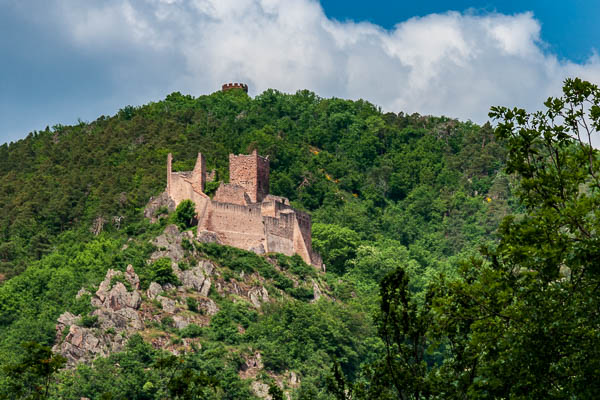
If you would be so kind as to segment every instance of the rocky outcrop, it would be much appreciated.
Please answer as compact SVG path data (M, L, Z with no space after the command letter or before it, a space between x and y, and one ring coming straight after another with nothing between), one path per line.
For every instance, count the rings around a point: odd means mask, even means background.
M179 282L178 286L153 282L142 291L140 279L130 264L125 271L109 269L95 291L83 287L77 294L78 298L89 298L94 311L83 316L66 312L59 317L56 328L56 344L52 350L65 356L70 367L79 362L88 362L99 356L105 356L122 350L131 335L138 332L148 343L176 354L183 351L188 351L199 344L200 338L183 338L172 328L183 329L192 324L199 326L209 326L212 317L219 312L219 307L209 296L211 290L223 296L247 303L257 309L270 300L270 295L266 288L270 282L257 272L247 273L240 271L228 277L210 261L202 258L202 253L192 246L187 246L184 240L195 241L190 231L182 232L174 225L169 225L152 242L157 248L147 263L165 256L171 259L171 267ZM327 292L316 279L300 282L292 275L278 267L276 261L270 260L278 271L294 281L294 285L312 285L315 301L322 297L328 297ZM248 378L257 378L256 372L263 370L260 354L256 353L248 358L240 373ZM294 386L298 378L291 376L289 384L281 384L281 380L276 381L282 386ZM257 391L264 394L264 382L256 387ZM281 290L274 288L272 295L285 294ZM171 329L161 329L167 323ZM245 330L239 325L240 334Z
M125 340L122 336L107 333L105 334L99 334L98 329L82 327L77 325L80 321L80 317L67 312L59 317L57 327L57 335L65 335L64 339L61 343L54 346L53 351L58 352L67 358L69 364L72 365L81 360L91 360L99 356L106 356L112 352L121 350L125 344Z
M261 303L270 301L269 300L269 296L268 292L265 287L261 286L257 287L255 287L249 290L248 293L248 297L252 304L257 308L261 306Z
M169 257L175 262L179 262L184 258L185 252L182 246L183 239L191 241L193 240L193 233L190 231L180 232L176 225L168 225L164 230L162 234L155 238L151 243L156 246L158 250L153 253L150 258L153 261L163 257Z
M255 395L260 398L263 399L268 400L272 400L272 396L269 393L269 387L270 386L265 383L258 381L253 381L251 384L251 388Z
M67 311L58 318L56 329L56 344L52 349L67 358L69 364L72 365L80 361L88 361L100 356L104 356L122 349L130 333L143 329L144 325L138 310L142 302L141 294L139 292L139 278L130 264L125 273L110 269L91 300L92 305L97 308L88 316L73 315ZM127 289L125 281L131 290Z
M220 240L218 236L215 232L205 231L207 230L203 230L198 232L198 234L196 238L198 242L205 243L214 243L221 244Z
M156 198L152 197L149 202L146 206L144 210L144 217L148 218L152 223L157 222L158 218L157 214L160 209L164 207L166 208L168 212L172 212L176 210L176 205L174 201L169 197L166 191L157 196Z
M179 272L178 277L184 288L196 290L198 292L203 296L208 296L212 282L208 276L215 269L209 261L201 261L197 266L189 270Z
M162 310L167 313L171 314L175 313L177 305L177 303L173 300L169 298L160 295L156 297L156 299L161 305Z
M239 376L243 379L254 378L260 373L263 368L262 356L260 352L256 352L251 355L242 355L244 362L242 363L238 372Z
M313 294L314 298L313 301L318 301L322 296L323 295L321 290L318 284L313 280L312 282L313 284Z
M162 286L159 284L155 282L151 282L147 291L146 292L147 297L150 299L155 299L163 290Z

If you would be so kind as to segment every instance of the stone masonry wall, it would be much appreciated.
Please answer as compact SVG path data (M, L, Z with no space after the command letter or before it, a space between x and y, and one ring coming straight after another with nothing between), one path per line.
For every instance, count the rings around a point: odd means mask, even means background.
M239 185L243 187L250 197L251 201L255 203L261 201L268 195L269 185L269 163L268 159L258 156L256 150L250 155L236 155L230 154L229 159L230 183Z
M202 221L202 229L217 233L222 243L247 250L256 247L265 242L265 237L260 208L255 206L246 206L212 201L205 221Z
M217 190L213 198L214 201L222 203L229 203L241 205L248 205L251 201L250 197L242 186L235 184L221 184Z
M215 232L221 243L248 250L262 249L269 252L278 252L288 255L299 254L305 262L320 267L322 263L320 256L312 251L311 238L311 220L308 214L292 209L287 198L269 195L269 159L259 156L255 150L251 155L230 155L230 184L220 184L212 200L203 192L206 176L205 160L200 153L193 171L183 172L171 172L172 156L168 154L167 165L167 193L177 206L182 201L188 199L195 203L198 220L198 232L205 231Z

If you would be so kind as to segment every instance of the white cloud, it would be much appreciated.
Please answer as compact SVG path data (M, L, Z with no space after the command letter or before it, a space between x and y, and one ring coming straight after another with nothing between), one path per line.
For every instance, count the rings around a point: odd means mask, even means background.
M137 91L139 102L176 90L197 95L216 91L222 82L239 81L249 83L252 95L271 87L288 92L309 88L324 97L364 98L389 111L442 115L483 122L491 105L518 105L532 110L538 108L548 95L559 95L563 78L575 75L600 83L600 58L595 55L582 65L559 59L546 52L540 38L540 25L531 13L512 15L491 14L481 15L452 12L431 15L400 22L390 31L369 23L340 22L328 19L318 2L309 0L110 0L82 3L75 0L55 0L48 15L61 15L55 21L55 29L63 30L71 45L86 51L111 55L104 58L105 67L115 80L135 78L136 85L126 88Z

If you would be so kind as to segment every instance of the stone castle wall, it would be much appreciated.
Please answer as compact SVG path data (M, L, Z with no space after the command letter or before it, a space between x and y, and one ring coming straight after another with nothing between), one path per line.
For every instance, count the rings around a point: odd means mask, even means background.
M269 187L269 160L263 157L259 156L256 151L249 155L229 155L230 184L235 184L243 187L249 195L252 202L260 202L268 195Z
M248 92L248 88L247 84L241 83L228 83L222 85L222 91L224 92L233 89L239 89L243 90L247 93Z
M308 214L293 209L286 198L269 195L269 159L259 156L256 151L249 155L230 155L230 183L220 185L212 201L203 191L206 180L205 160L199 153L194 171L184 172L171 172L172 157L169 153L167 164L167 194L177 204L186 199L190 199L195 203L198 220L198 234L204 231L214 232L222 244L255 251L278 252L288 255L299 254L307 263L322 268L322 262L320 256L312 251L311 240L311 220Z
M214 201L222 203L229 203L241 205L247 205L251 203L251 199L243 187L239 185L235 184L221 184L217 190L213 198Z
M200 229L217 233L221 243L232 246L242 248L248 250L256 247L265 242L265 237L260 208L255 205L246 206L235 204L223 203L212 201L209 208L206 218L200 222Z

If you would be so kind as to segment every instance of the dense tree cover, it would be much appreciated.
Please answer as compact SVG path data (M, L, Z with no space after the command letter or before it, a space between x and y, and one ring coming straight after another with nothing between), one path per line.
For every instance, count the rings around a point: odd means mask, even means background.
M429 287L425 302L420 304L411 294L408 276L401 267L389 273L382 281L380 310L377 319L379 334L385 343L386 356L364 368L362 378L350 384L338 367L330 380L330 390L338 399L519 398L593 399L600 393L598 374L600 366L600 297L598 291L600 286L598 237L600 190L600 160L598 150L592 147L592 138L600 129L600 89L595 85L577 79L565 81L562 97L547 99L546 110L532 113L516 108L493 107L490 116L499 122L496 134L508 144L507 172L517 174L519 181L517 195L524 207L524 215L507 217L500 226L500 243L483 249L482 258L465 261L457 279L441 279Z
M217 298L221 312L214 316L209 327L190 326L174 336L202 338L202 349L177 361L186 367L169 375L165 371L173 360L135 339L126 351L70 372L59 373L52 394L64 398L162 398L166 396L186 398L186 387L198 388L197 398L251 398L248 385L237 376L241 353L258 348L263 354L266 369L278 374L292 369L301 375L301 384L294 396L299 399L328 399L327 380L332 358L337 360L341 373L352 379L364 379L361 365L372 365L385 354L385 341L377 336L372 317L379 304L379 282L402 265L408 278L406 287L416 310L428 304L425 290L437 281L440 273L457 278L459 260L475 253L478 246L494 239L500 220L517 206L512 203L510 176L501 171L506 153L502 141L495 138L489 125L479 126L450 119L388 113L384 114L368 102L320 98L307 90L291 95L269 90L253 99L236 90L195 98L174 92L163 101L139 107L125 107L117 115L74 126L56 126L0 148L0 271L7 279L0 287L0 365L19 365L28 355L18 344L31 340L47 346L53 344L55 319L65 310L87 315L90 298L74 299L80 287L94 288L109 268L123 269L132 263L145 285L157 279L172 283L168 260L145 263L153 247L147 242L161 231L167 219L153 225L142 219L141 208L164 188L166 154L173 152L175 170L191 170L198 151L206 155L208 169L216 168L218 181L228 181L228 153L245 153L255 149L271 159L271 193L289 197L295 207L311 212L314 221L313 242L325 258L329 272L321 278L327 282L335 301L324 298L311 304L312 288L296 286L292 280L274 270L272 264L251 253L217 245L193 244L207 257L220 264L228 278L255 271L272 281L273 293L280 289L287 295L258 313L245 305ZM297 257L277 257L278 267L299 277L316 280L317 272ZM167 220L189 226L189 212L183 206ZM102 226L103 233L94 237L89 227ZM170 385L167 375L178 377L180 385ZM206 375L218 377L217 386L204 379ZM166 320L161 329L173 330ZM8 379L0 375L0 386Z
M457 253L467 245L493 232L501 216L505 213L509 190L508 180L497 173L503 163L504 149L494 138L490 126L481 127L448 119L389 113L383 114L368 102L320 98L309 91L300 91L293 96L269 90L252 99L240 91L219 92L196 98L174 93L162 101L139 107L126 107L114 116L72 126L58 126L30 134L26 139L0 146L0 273L10 276L23 270L28 263L48 253L57 243L57 235L80 226L89 226L96 218L103 218L105 230L132 224L140 219L139 208L165 187L165 162L168 151L174 154L174 169L192 169L197 151L206 154L209 169L216 168L219 180L228 180L228 152L244 153L256 148L271 159L271 193L288 196L295 206L311 211L316 222L339 225L356 231L362 240L373 240L379 237L394 237L405 246L414 245L421 261L428 262ZM114 217L124 217L121 223L115 224ZM488 205L484 199L486 195L493 199Z

